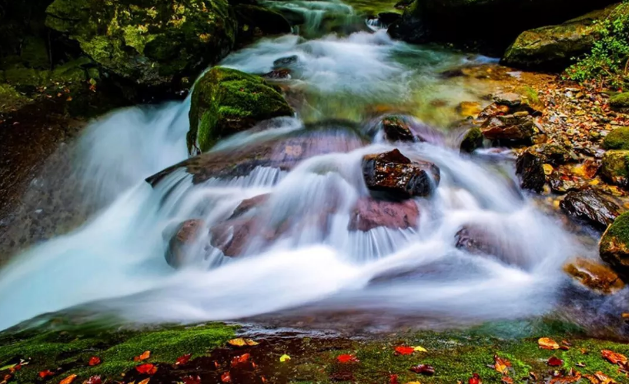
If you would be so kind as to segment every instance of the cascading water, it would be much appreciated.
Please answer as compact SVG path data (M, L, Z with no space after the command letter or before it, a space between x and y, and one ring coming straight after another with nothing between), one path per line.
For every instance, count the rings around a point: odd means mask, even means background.
M129 109L115 113L92 125L77 146L85 161L79 171L86 185L97 192L95 197L113 202L76 231L28 250L0 273L0 329L37 315L79 305L137 321L191 321L236 319L299 307L302 311L350 309L472 321L522 317L544 313L552 309L563 277L557 272L568 257L587 253L558 224L538 210L532 200L522 195L514 184L511 167L464 156L442 144L448 140L396 145L407 158L432 161L441 169L441 182L433 198L413 200L420 212L417 224L403 230L379 227L364 231L351 229L352 209L368 192L360 170L363 155L391 150L393 146L378 140L369 127L348 130L330 122L334 129L317 131L302 123L337 118L361 120L374 104L404 105L425 121L439 123L452 120L451 112L434 112L428 97L444 99L451 104L480 97L484 91L455 81L441 83L435 74L450 65L470 62L468 57L391 41L384 31L354 33L346 37L328 36L309 41L295 35L263 40L224 59L224 65L255 73L271 71L276 60L289 57L295 78L287 85L303 94L299 117L273 120L263 132L239 134L217 144L213 151L232 151L287 138L329 143L332 150L321 151L287 170L261 166L246 174L229 177L211 177L198 183L183 168L172 172L150 185L143 179L185 158L188 102L167 104L150 110ZM254 210L256 225L239 249L246 256L227 258L216 244L220 236L210 230L229 219L244 200L264 196ZM170 240L179 224L191 218L203 223L203 234L188 248L180 270L170 268L164 259ZM492 256L473 254L456 247L456 234L465 227L479 228L495 237L501 249ZM320 10L347 6L335 3L305 2L296 5ZM233 242L233 228L224 237ZM364 137L371 134L373 141L366 144ZM316 29L316 16L308 21Z

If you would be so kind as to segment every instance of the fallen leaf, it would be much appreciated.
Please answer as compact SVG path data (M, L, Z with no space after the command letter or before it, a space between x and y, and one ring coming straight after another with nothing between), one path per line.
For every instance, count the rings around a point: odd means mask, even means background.
M359 361L354 355L348 354L342 354L337 357L337 361L342 364L354 363L358 363Z
M148 351L148 350L139 355L140 356L136 356L132 359L136 362L143 361L149 359L151 355L151 351Z
M223 383L227 383L231 382L231 377L229 372L224 372L221 376L221 380Z
M619 353L616 353L610 350L602 350L601 353L603 358L613 364L626 364L628 360L626 356Z
M102 381L101 376L91 376L91 377L84 381L83 384L102 384Z
M175 365L178 365L176 366L187 364L190 359L192 355L193 354L187 354L177 358Z
M6 374L4 377L2 382L0 382L0 384L4 384L9 383L7 382L13 378L13 375L11 374Z
M425 364L419 364L419 365L411 367L410 370L418 374L426 375L431 376L435 374L435 370L432 366Z
M551 350L555 350L560 348L559 344L555 341L549 338L540 338L538 341L539 348Z
M198 376L187 376L182 378L182 382L185 384L201 384L201 380L200 376L196 375Z
M554 356L553 356L548 359L547 363L549 366L556 367L563 366L564 361Z
M412 382L408 382L404 384L422 384L418 381L414 381Z
M55 373L52 371L50 370L47 370L39 372L38 376L41 378L45 378L50 376L54 376Z
M494 359L494 369L498 372L504 375L507 375L511 366L511 363L506 359L501 358L495 354Z
M398 375L396 374L391 374L390 377L390 384L399 384L398 377Z
M414 346L413 348L415 352L429 352L426 349L421 346Z
M508 376L503 376L501 380L502 383L505 384L513 384L514 382L512 378Z
M480 374L474 373L473 375L468 381L469 384L482 384L482 381L479 375Z
M248 353L242 354L244 355L234 357L231 362L231 366L234 367L240 364L246 363L249 359L250 358L250 354Z
M157 367L152 364L148 363L146 364L142 364L138 366L135 367L136 371L141 374L145 374L152 375L156 373L157 371Z
M100 364L101 363L101 359L98 357L94 356L89 359L88 364L90 366L95 366Z
M254 346L260 344L251 339L240 338L236 338L236 339L229 340L227 343L233 346L237 347L250 346Z
M71 384L77 377L76 373L68 376L59 382L59 384Z
M291 357L289 355L285 354L281 356L279 360L281 362L285 362L291 360Z
M143 380L138 383L139 384L147 384L149 383L151 379L149 378L147 378Z
M414 350L414 348L413 347L403 346L397 346L399 347L395 347L395 354L398 355L409 355L413 354Z

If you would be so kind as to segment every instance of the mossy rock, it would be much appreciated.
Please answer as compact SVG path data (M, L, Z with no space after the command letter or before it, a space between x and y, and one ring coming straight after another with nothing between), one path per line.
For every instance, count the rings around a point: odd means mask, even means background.
M234 46L237 24L227 0L127 0L113 1L91 0L55 0L47 9L46 25L77 41L83 51L102 67L122 78L146 86L165 86L182 77L195 76L206 67L224 57Z
M604 154L600 171L602 176L608 181L615 184L624 186L626 184L629 173L629 150L610 150Z
M610 15L616 6L614 5L602 10L595 11L578 18L571 20L559 25L547 26L523 32L507 50L502 60L505 65L533 69L565 69L570 63L572 58L590 51L599 35L595 25L599 21Z
M464 136L460 146L461 151L464 152L471 153L477 149L482 147L483 143L483 135L481 129L475 126L470 128Z
M625 111L629 110L629 92L624 92L626 93L621 93L613 96L610 98L609 103L612 108L616 110Z
M294 112L277 88L266 83L261 77L245 73L237 70L220 67L214 67L205 74L196 84L192 96L192 102L190 112L190 130L188 134L188 147L190 151L196 146L203 152L209 150L217 140L248 129L252 127L258 122L279 116L292 116Z
M606 231L601 239L599 246L599 250L601 259L608 263L619 273L629 277L629 212L620 215Z
M605 138L603 142L603 147L609 150L614 149L629 150L629 127L620 127L610 132Z

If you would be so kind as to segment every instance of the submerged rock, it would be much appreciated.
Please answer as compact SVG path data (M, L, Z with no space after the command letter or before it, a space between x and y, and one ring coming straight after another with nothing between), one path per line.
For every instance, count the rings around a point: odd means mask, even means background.
M629 127L620 127L611 131L605 138L603 142L603 146L605 149L612 150L614 149L619 150L629 150Z
M411 200L399 202L385 201L377 200L367 197L365 197L358 200L355 206L350 213L350 220L348 229L352 231L361 231L366 232L378 227L383 227L391 229L400 229L417 228L419 216L419 210L416 203Z
M537 156L529 152L525 152L519 156L516 162L516 173L520 178L521 183L520 184L521 188L531 190L538 193L542 191L546 180L543 164L542 160Z
M204 221L195 219L193 220L187 220L179 226L175 234L171 239L169 243L166 255L166 260L168 264L174 268L179 268L186 264L188 260L187 252L192 244L194 244L200 237L205 226Z
M455 234L456 247L475 255L480 255L493 256L506 263L523 266L524 259L521 254L519 246L511 244L510 240L501 236L490 229L479 225L470 224L463 227Z
M599 244L599 251L601 259L608 263L620 274L625 276L629 276L629 213L624 213L616 218L613 224L610 225L602 237Z
M248 74L233 69L214 67L205 74L197 83L193 92L190 113L190 130L187 137L189 150L192 154L196 145L201 152L209 150L218 140L253 127L258 122L280 116L292 116L294 112L277 88L266 83L261 77Z
M629 174L629 150L610 150L604 154L601 165L600 172L604 179L614 184L626 187Z
M600 229L606 229L616 218L619 214L619 207L615 204L604 199L598 193L591 189L569 192L561 202L560 206L563 211L570 216L577 219L583 220L594 227Z
M363 175L365 181L368 188L377 196L381 195L387 198L396 199L406 199L418 196L430 196L439 183L440 179L440 173L439 168L432 163L423 161L419 162L413 162L401 154L399 150L395 149L386 153L367 155L363 157L362 165Z
M209 65L223 58L234 47L237 25L227 0L190 0L174 3L169 0L157 0L149 2L139 0L113 1L55 0L47 9L47 26L78 42L81 50L106 70L123 79L145 86L170 86L172 82L185 77L194 77Z
M533 69L564 69L570 64L572 59L590 51L599 36L599 32L594 27L598 21L602 20L610 14L616 6L615 5L605 9L592 12L559 25L547 26L523 32L507 50L502 60L505 65Z
M589 259L577 258L564 266L563 268L566 273L571 276L577 281L587 287L595 291L606 294L612 294L624 288L625 285L621 278L610 268L602 264Z

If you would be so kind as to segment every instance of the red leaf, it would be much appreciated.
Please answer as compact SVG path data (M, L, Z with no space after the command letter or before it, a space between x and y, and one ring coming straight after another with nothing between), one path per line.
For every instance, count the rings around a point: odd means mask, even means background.
M98 357L94 356L92 357L91 357L88 363L89 366L95 366L100 364L101 363L101 359Z
M101 376L91 376L89 379L82 383L85 384L102 384L102 381Z
M135 368L138 373L143 374L154 375L157 371L157 367L156 367L152 364L146 363L148 364L142 364L138 366Z
M395 374L391 374L390 377L390 384L399 384L398 377L399 376Z
M359 361L354 355L348 354L342 354L337 357L337 361L342 364L354 363L358 363Z
M54 376L55 373L50 370L47 370L39 372L39 377L41 378L45 378L50 376Z
M418 365L410 368L411 371L420 374L431 376L435 374L435 370L432 366L425 364L420 364Z
M178 365L176 366L187 364L190 359L192 355L193 354L187 354L177 358L175 365Z
M482 384L482 381L479 375L480 374L474 373L473 372L473 376L469 379L468 383L471 384Z
M556 367L562 366L564 362L560 359L554 356L552 356L548 361L547 363L549 366Z
M414 348L413 347L403 346L399 346L395 348L395 353L398 355L409 355L413 354L414 350Z
M231 362L231 366L234 367L240 364L241 364L245 363L249 361L250 355L249 353L242 354L244 355L234 357Z
M181 379L184 384L201 384L201 380L200 376L196 375L198 376L187 376Z
M231 382L231 377L229 372L224 372L221 376L221 380L223 383L227 383Z

